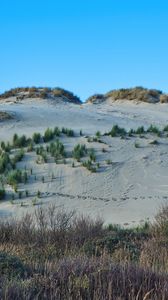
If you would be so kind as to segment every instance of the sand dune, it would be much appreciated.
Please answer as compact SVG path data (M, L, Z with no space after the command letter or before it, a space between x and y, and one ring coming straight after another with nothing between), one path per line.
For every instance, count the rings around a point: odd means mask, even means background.
M149 219L152 220L160 205L168 201L168 176L167 172L168 162L167 150L168 144L168 139L165 137L157 137L158 145L153 145L149 143L155 138L151 135L143 138L135 137L124 139L117 137L113 138L106 136L101 137L104 144L95 142L89 144L85 136L92 136L99 130L104 133L110 130L115 123L129 130L143 125L146 129L150 124L154 124L161 128L168 123L168 106L165 104L157 104L126 102L105 103L94 105L87 104L79 105L67 103L57 103L42 99L37 101L33 99L27 99L21 102L10 102L2 101L0 105L0 110L12 114L15 119L2 121L0 128L0 140L9 141L12 139L14 133L30 136L35 132L43 133L47 127L55 128L55 126L72 128L75 132L75 137L71 138L67 137L60 138L65 146L66 150L71 151L76 143L85 143L88 148L94 147L96 154L96 158L100 165L98 172L92 173L75 162L75 168L72 168L72 159L67 159L66 165L62 164L56 165L53 161L43 164L37 164L35 154L27 152L22 162L18 163L19 168L33 169L33 174L26 185L20 184L18 189L25 190L29 190L29 197L24 197L22 200L16 199L14 205L7 200L0 202L0 210L1 216L6 216L12 214L19 216L27 210L32 210L37 206L31 204L39 189L41 192L41 198L37 201L44 206L53 201L59 207L63 207L69 210L74 209L79 213L88 214L94 217L99 216L103 218L106 223L118 223L124 225L132 225ZM78 135L81 128L84 136ZM135 142L139 143L140 147L136 148ZM110 160L112 163L108 165L106 160ZM45 183L40 179L45 176ZM102 152L102 148L106 148L106 152Z

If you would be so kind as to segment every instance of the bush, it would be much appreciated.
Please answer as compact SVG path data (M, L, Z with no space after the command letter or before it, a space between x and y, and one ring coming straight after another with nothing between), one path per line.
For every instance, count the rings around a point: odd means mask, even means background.
M66 155L65 151L64 146L58 139L55 143L51 143L49 149L49 151L51 154L55 159L56 160L64 158Z
M83 161L82 165L87 168L87 169L93 173L95 173L97 170L95 166L93 165L91 160L88 160L84 162Z
M94 149L89 149L88 153L89 151L89 157L91 161L95 162L96 161L96 157Z
M6 192L4 188L0 188L0 200L3 200L5 198Z
M147 130L147 132L153 133L158 135L159 134L160 136L160 131L156 126L150 125L150 126Z
M44 136L44 142L47 142L53 139L54 137L54 133L52 129L49 128L45 131Z
M28 140L27 140L25 135L23 135L20 137L19 138L17 134L14 134L13 139L13 147L18 148L24 147L27 146Z
M139 126L135 132L137 134L141 134L145 133L144 127L142 125L140 128Z
M96 132L96 137L99 138L101 137L101 132L99 131Z
M23 159L25 153L23 149L22 149L13 157L12 162L12 164L15 165L15 164Z
M38 144L39 142L40 144L41 138L41 134L39 133L34 133L33 135L33 139L34 143Z
M4 276L10 279L14 277L23 277L26 272L26 268L18 257L16 257L1 251L0 254L0 276Z
M74 131L72 129L64 128L63 126L62 131L62 133L68 136L69 137L73 137L74 135Z
M168 129L168 125L166 125L163 130L164 131L166 131L167 133Z
M59 128L57 127L55 127L54 130L54 135L58 137L59 135L60 137L61 132Z
M78 160L76 161L81 161L79 160L87 154L87 150L85 145L81 145L79 144L75 146L73 150L73 154L72 152L74 158Z
M108 134L109 135L111 135L111 137L122 136L126 135L126 130L124 128L120 128L118 125L114 125L111 130Z
M10 171L7 177L7 183L13 186L14 186L18 183L22 182L22 172L19 170L12 170L14 171Z
M8 153L3 152L0 156L0 172L1 174L5 172L5 171L9 165L10 163L10 159Z

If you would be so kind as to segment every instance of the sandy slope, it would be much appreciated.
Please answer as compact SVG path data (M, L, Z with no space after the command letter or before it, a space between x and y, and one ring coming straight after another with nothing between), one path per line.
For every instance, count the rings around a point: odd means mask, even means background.
M45 206L48 203L53 202L59 207L64 207L67 209L74 209L78 212L96 217L97 216L103 217L106 223L134 224L148 219L152 219L161 204L168 201L168 157L167 152L168 142L168 138L157 138L160 144L156 146L148 144L153 136L148 136L148 139L132 138L126 140L118 138L102 137L106 144L92 143L87 143L87 139L83 137L79 137L79 130L82 129L85 135L93 135L99 129L102 133L111 129L112 125L117 124L126 128L135 128L141 125L147 127L152 123L162 128L164 125L168 124L168 105L164 104L151 104L143 103L137 104L130 102L96 105L85 104L81 106L71 104L59 103L55 104L44 100L35 100L30 99L20 103L4 102L0 104L0 109L11 113L15 116L15 120L10 120L0 123L0 140L10 140L14 133L31 135L34 131L43 133L47 127L61 126L72 128L75 130L77 136L73 138L63 138L62 140L65 145L66 149L71 150L76 143L86 143L87 147L95 147L97 159L100 163L100 167L99 172L93 174L77 164L75 168L71 167L72 163L71 159L67 160L67 165L57 165L51 160L49 163L41 165L36 164L36 156L32 153L27 153L23 161L17 165L21 168L33 168L33 174L26 185L20 185L20 189L26 189L30 191L31 197L22 199L24 206L20 207L20 200L16 200L13 206L9 201L5 201L0 204L0 211L2 217L12 213L19 215L27 210L25 209L33 210L32 200L39 189L42 193L42 197L39 201ZM134 148L135 141L139 142L141 148ZM113 164L109 165L105 161L110 158ZM107 152L102 152L102 147L106 148ZM42 176L45 176L45 183L42 182ZM52 173L55 175L52 180ZM36 175L36 181L33 179Z

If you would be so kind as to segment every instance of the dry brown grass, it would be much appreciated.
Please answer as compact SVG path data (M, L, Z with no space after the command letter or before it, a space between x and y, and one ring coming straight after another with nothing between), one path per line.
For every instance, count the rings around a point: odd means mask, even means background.
M3 272L0 277L0 299L75 299L112 300L110 299L135 300L148 299L157 300L168 299L168 237L166 228L168 220L167 207L162 208L160 212L157 216L155 224L146 224L142 227L130 229L125 229L111 225L107 227L103 227L102 220L98 219L94 221L90 218L78 217L72 212L58 211L56 206L50 206L47 210L40 207L36 210L35 215L26 214L20 221L14 219L0 223L0 263L3 268ZM6 256L6 261L1 261L1 257L4 257L4 252ZM9 277L9 269L15 276ZM20 260L15 262L15 257Z

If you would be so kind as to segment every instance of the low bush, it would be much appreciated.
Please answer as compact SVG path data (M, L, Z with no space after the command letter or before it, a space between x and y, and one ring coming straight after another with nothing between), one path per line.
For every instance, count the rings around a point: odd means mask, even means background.
M0 190L0 200L3 200L5 198L6 194L6 193L5 189L1 187Z
M12 170L14 171L10 171L7 176L7 183L13 186L15 186L17 183L21 183L22 181L22 174L21 170Z
M127 132L126 131L125 129L118 126L119 125L114 125L111 130L108 134L109 135L112 137L121 136L125 136Z
M72 153L73 157L74 158L78 161L87 154L87 150L85 145L83 145L77 144L74 148Z
M54 133L52 129L49 128L45 131L44 136L44 142L46 142L51 141L54 137Z
M68 136L69 137L73 137L74 135L74 131L72 129L64 128L63 126L62 131L62 133Z
M28 143L28 141L25 135L20 136L20 137L16 134L14 134L13 139L13 147L18 148L26 147Z
M34 143L36 144L40 143L41 139L41 134L39 133L34 133L33 135L33 139L32 137Z

